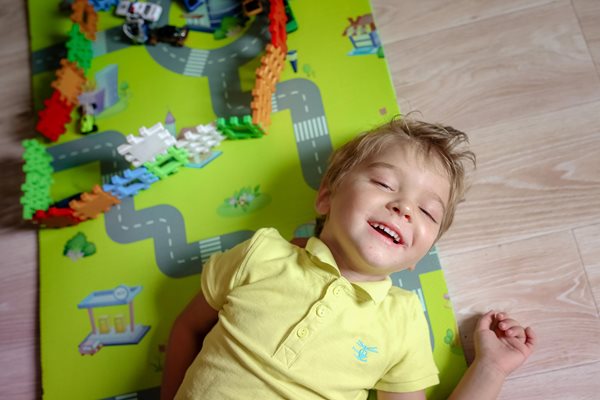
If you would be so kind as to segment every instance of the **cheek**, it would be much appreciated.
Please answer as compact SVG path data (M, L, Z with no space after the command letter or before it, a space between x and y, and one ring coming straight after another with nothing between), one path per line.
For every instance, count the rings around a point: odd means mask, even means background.
M439 230L439 226L431 221L424 220L422 224L419 225L418 231L419 233L426 243L430 243L432 245L437 237Z

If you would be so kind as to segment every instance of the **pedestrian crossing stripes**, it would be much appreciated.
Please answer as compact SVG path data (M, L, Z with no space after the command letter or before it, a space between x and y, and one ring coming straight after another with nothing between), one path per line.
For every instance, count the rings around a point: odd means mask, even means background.
M328 131L325 118L324 116L314 118L296 123L294 123L293 127L297 142L302 142L308 140L314 139L323 136L328 135Z
M279 111L277 107L276 95L274 94L273 94L271 99L272 109L272 113L278 112Z
M204 240L198 242L201 254L201 260L203 264L212 254L217 252L222 251L222 246L220 237L216 237Z
M204 50L192 49L189 55L184 69L183 74L189 76L202 76L206 64L208 59L209 52Z

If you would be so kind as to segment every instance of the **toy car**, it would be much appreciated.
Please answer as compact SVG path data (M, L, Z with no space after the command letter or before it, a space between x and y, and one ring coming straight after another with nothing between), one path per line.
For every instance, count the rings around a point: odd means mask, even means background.
M82 356L87 354L89 355L93 355L99 351L103 347L102 343L98 340L87 338L83 341L83 342L79 344L79 351Z
M179 47L183 46L189 32L189 29L185 27L180 28L172 25L165 25L155 29L150 30L148 44L154 45L160 42L168 43Z
M160 17L162 13L162 7L158 4L147 2L140 2L120 1L116 9L115 10L115 14L119 16L127 16L128 13L135 13L140 15L144 20L152 22L156 22Z

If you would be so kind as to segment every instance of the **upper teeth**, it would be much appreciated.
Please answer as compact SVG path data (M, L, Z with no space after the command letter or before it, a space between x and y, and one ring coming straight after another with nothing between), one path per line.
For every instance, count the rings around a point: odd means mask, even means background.
M383 230L385 232L392 237L395 241L399 241L400 239L400 235L391 229L384 225L376 223L372 223L374 224L371 224L374 228Z

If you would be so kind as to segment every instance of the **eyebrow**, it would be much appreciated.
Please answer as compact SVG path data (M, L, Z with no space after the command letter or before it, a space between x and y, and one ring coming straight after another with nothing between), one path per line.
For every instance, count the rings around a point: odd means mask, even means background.
M367 168L370 169L381 168L388 169L400 174L404 174L400 169L393 165L385 162L378 161L367 165ZM446 211L446 207L444 203L438 194L430 190L425 190L428 195L432 196L433 200L439 203L442 207L444 214Z

